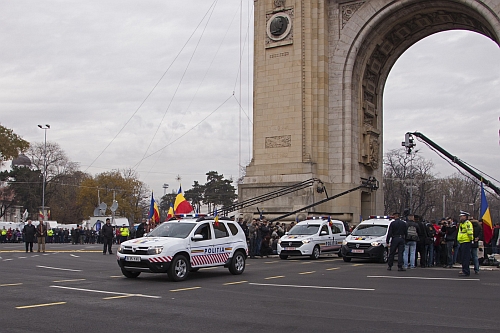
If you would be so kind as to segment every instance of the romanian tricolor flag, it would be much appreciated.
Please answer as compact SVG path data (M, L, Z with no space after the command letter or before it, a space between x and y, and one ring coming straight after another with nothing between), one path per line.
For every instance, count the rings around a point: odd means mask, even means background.
M329 226L332 227L333 226L333 222L331 220L331 216L328 216L328 218Z
M484 242L488 245L491 241L493 233L493 228L492 221L488 204L486 198L486 197L482 181L481 184L481 202L480 219L482 219L483 224L483 228Z
M193 211L193 207L191 205L184 197L182 193L182 189L180 185L175 201L174 206L174 210L175 214L185 214L189 213Z
M152 223L156 223L160 221L160 217L159 208L155 200L154 201L153 191L152 193L151 202L150 204L149 213L148 217Z
M168 220L173 217L174 217L174 211L172 203L170 203L170 206L168 211L166 220Z
M44 215L42 211L40 209L39 213L39 217L42 221L44 219Z
M214 211L214 219L215 223L214 223L217 228L219 224L219 218L218 213L216 208Z

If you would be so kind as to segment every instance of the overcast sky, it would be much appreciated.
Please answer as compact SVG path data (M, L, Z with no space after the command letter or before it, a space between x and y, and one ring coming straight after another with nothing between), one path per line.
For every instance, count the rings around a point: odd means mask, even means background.
M227 178L239 176L239 163L246 165L251 157L251 103L252 89L251 72L253 36L253 1L220 0L216 2L204 0L164 1L143 0L139 1L31 1L3 0L0 4L0 122L30 142L43 142L43 132L37 124L50 124L46 139L60 144L71 160L80 163L81 170L94 174L117 169L134 168L146 184L161 197L164 183L170 184L169 191L180 186L175 176L180 175L185 190L196 180L205 184L206 172L214 169ZM399 148L406 131L420 131L460 158L499 179L500 77L500 50L491 40L470 32L455 31L437 34L421 41L408 50L396 63L386 85L384 99L384 150ZM441 177L453 173L452 168L419 143L417 148L434 161Z

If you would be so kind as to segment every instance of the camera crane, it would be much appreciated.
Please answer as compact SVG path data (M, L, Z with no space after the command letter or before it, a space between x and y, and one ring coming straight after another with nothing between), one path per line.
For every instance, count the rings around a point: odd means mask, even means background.
M414 137L419 138L430 146L438 151L454 163L456 164L480 181L481 181L487 186L491 188L496 194L500 196L500 189L470 167L456 156L451 154L433 141L420 132L407 132L405 135L405 140L402 144L407 150L407 154L411 154L413 147L415 147Z

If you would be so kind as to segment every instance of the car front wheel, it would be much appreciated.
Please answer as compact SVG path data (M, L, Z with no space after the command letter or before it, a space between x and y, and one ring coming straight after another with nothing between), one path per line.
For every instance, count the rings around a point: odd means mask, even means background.
M320 256L320 250L319 246L315 246L312 253L310 257L315 260L319 258Z
M187 278L189 271L189 263L185 256L183 255L178 255L176 256L175 256L171 263L167 273L170 280L174 281L176 282L185 280Z
M123 275L128 278L137 278L140 274L142 272L137 272L129 271L125 269L122 268L121 270Z
M380 262L383 263L387 263L388 261L388 249L384 249L380 258Z

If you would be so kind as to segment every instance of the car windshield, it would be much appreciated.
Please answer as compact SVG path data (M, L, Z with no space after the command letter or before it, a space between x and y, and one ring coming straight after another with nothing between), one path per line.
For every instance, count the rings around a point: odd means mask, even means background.
M292 228L289 232L288 234L291 235L312 235L317 233L319 229L320 225L316 224L305 224L303 225L297 225Z
M166 223L162 223L148 234L147 237L165 237L182 238L186 238L194 227L195 225L194 223L172 222L168 222Z
M351 235L356 236L382 236L386 234L387 229L388 225L359 225L359 226L355 228Z

